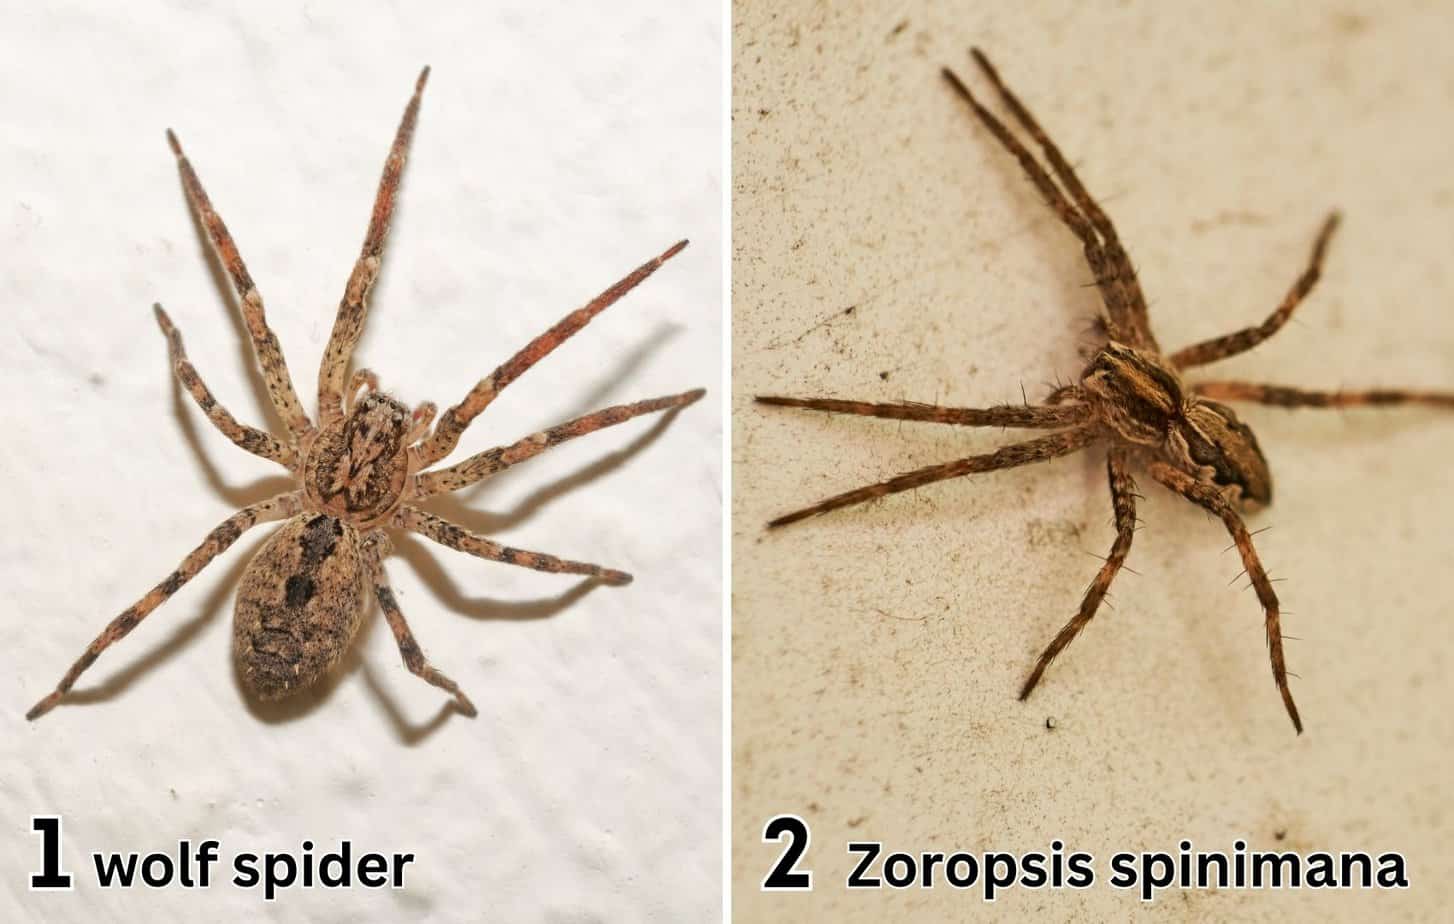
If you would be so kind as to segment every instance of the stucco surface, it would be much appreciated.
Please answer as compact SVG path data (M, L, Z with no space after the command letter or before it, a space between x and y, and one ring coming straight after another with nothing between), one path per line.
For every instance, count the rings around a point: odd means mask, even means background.
M579 5L570 13L529 4L140 4L2 4L0 175L3 179L0 370L7 406L0 460L7 486L0 558L7 598L0 624L0 919L60 921L708 920L719 909L721 856L721 10L716 3ZM635 584L615 589L476 560L417 538L399 538L386 570L423 651L474 698L478 720L455 714L443 693L407 673L388 628L373 610L333 683L283 708L251 706L234 676L229 655L232 588L270 529L257 528L102 658L67 703L34 725L21 718L108 620L148 589L230 511L287 487L281 471L232 447L174 385L151 304L164 303L211 390L244 422L274 425L233 300L189 214L163 129L176 129L256 277L304 402L311 410L318 359L363 232L388 144L421 65L433 66L371 317L357 356L401 400L449 405L529 339L681 236L693 246L504 392L464 437L457 459L595 408L706 385L709 397L666 422L650 417L573 442L429 509L511 544L631 570ZM294 890L267 906L255 889L99 891L91 880L90 851L174 851L178 839L220 839L223 854L333 847L344 836L360 850L416 853L404 890ZM64 814L64 866L79 877L74 894L28 894L40 852L31 813Z
M1091 455L936 485L767 534L768 518L852 487L1013 441L1017 432L975 431L752 406L762 392L981 405L1039 397L1080 370L1079 344L1097 301L1076 242L937 73L952 64L987 101L993 94L966 54L971 43L986 49L1111 213L1139 271L1160 340L1172 348L1261 321L1301 272L1319 221L1334 206L1346 215L1317 291L1273 342L1204 374L1320 387L1399 385L1454 388L1454 184L1448 169L1454 96L1454 20L1440 4L943 4L939 3L738 3L734 18L733 887L738 920L962 920L988 916L1053 920L1441 920L1450 902L1451 694L1448 561L1454 529L1447 460L1454 454L1454 416L1429 410L1300 412L1246 406L1278 485L1274 506L1249 520L1288 611L1289 656L1308 733L1296 738L1270 679L1259 608L1221 525L1142 476L1141 529L1108 607L1052 668L1028 703L1014 697L1036 655L1073 611L1113 538L1103 456ZM1053 838L1099 859L1121 850L1229 849L1241 837L1255 849L1405 851L1412 886L1407 892L1170 892L1150 906L1102 884L1083 892L1009 889L990 907L972 890L846 892L847 840L882 840L887 851L1047 851ZM781 846L761 842L764 821L791 811L812 825L813 893L771 897L758 887Z

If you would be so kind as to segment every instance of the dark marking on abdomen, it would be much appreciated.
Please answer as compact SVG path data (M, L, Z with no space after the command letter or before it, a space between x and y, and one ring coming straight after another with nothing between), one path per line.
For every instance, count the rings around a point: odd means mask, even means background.
M313 579L306 575L293 575L286 579L285 590L285 602L287 606L295 608L303 607L313 596L316 588Z

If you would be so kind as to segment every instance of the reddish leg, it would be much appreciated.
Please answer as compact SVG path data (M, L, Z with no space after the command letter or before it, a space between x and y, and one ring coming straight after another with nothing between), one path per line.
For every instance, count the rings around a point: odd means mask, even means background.
M1260 561L1249 533L1240 515L1223 494L1212 485L1197 481L1194 477L1164 462L1153 461L1148 464L1148 470L1154 478L1172 490L1216 515L1221 519L1235 542L1247 574L1264 610L1266 635L1273 675L1286 709L1298 734L1302 733L1302 723L1290 690L1283 648L1283 638L1280 628L1280 605L1269 578Z
M204 541L185 558L179 567L137 602L113 619L65 674L52 693L40 700L26 715L28 720L37 719L53 708L72 687L81 674L93 664L104 650L127 635L151 612L164 602L215 558L233 544L245 531L258 523L281 519L297 513L301 506L299 494L284 494L239 510L208 534Z
M705 393L701 388L685 393L607 408L528 436L511 445L485 451L447 468L423 473L417 476L413 497L420 498L466 487L568 440L623 422L644 414L680 408L695 402Z
M442 459L453 450L463 432L477 415L483 411L505 387L580 330L597 315L616 302L657 270L663 263L681 251L689 243L684 240L673 245L660 255L639 267L581 308L568 315L479 382L460 403L446 410L440 418L433 434L420 445L420 465L427 467Z
M768 528L777 528L806 518L892 494L917 488L934 482L966 475L1014 467L1070 454L1084 448L1101 436L1100 432L1092 426L1055 433L1041 438L1007 446L988 454L973 456L909 472L881 482L837 495L805 508L781 516L769 522Z
M368 295L378 276L385 241L395 206L395 200L417 119L421 96L430 71L427 66L419 75L414 92L401 119L379 183L367 233L360 254L350 275L320 367L318 391L320 424L324 426L341 418L345 375L366 320Z
M1087 591L1078 612L1059 632L1040 656L1020 691L1019 699L1026 700L1056 656L1069 645L1094 616L1129 553L1136 526L1136 487L1123 449L1113 449L1108 453L1107 466L1109 484L1113 502L1117 534L1109 554Z

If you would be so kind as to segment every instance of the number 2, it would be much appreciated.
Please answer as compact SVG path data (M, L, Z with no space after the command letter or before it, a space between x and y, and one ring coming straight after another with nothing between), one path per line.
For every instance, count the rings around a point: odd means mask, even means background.
M800 817L793 815L779 815L769 820L763 830L763 842L781 841L787 838L789 842L764 880L761 887L765 891L812 891L812 872L807 870L797 871L793 868L802 857L810 843L810 833L807 825Z

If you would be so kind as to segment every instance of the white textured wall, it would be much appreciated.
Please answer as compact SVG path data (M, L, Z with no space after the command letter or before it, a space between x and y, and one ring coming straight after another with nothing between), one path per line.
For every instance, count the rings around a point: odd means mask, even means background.
M0 553L6 591L0 643L0 920L704 920L718 909L720 869L720 647L721 17L717 3L593 5L541 13L538 5L248 4L130 2L126 5L5 3L0 109L1 375L9 407L1 455L8 505ZM475 722L452 713L445 695L409 674L376 611L330 687L284 710L249 707L229 665L231 590L268 529L253 531L95 665L70 701L34 725L21 718L105 623L166 573L229 511L284 487L277 469L234 448L174 386L150 305L161 300L184 333L190 355L220 400L245 422L273 424L231 298L189 216L163 129L176 129L249 263L307 405L334 309L364 231L380 167L418 68L434 66L360 359L403 401L450 403L529 338L680 236L694 245L509 389L467 433L461 451L479 451L596 407L706 385L711 393L660 432L649 418L579 440L431 509L514 544L632 570L636 584L581 592L574 578L531 573L406 538L386 566L418 641L481 707ZM347 835L362 849L416 852L405 891L292 891L270 907L246 890L101 892L89 882L89 850L164 850L181 838L220 838L223 852L296 849L305 837L326 844ZM65 863L81 882L72 895L27 895L39 845L27 822L33 811L65 814Z

